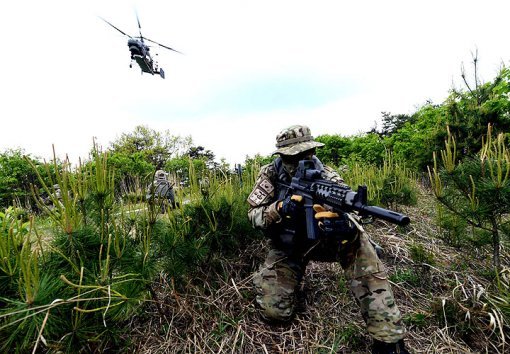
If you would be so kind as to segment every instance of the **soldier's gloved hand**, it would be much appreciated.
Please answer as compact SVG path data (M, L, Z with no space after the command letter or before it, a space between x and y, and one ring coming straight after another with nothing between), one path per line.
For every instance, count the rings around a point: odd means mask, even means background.
M315 219L318 220L318 224L319 228L327 234L335 233L335 225L339 218L339 214L337 213L326 210L322 205L318 204L313 204L313 208L315 212Z
M302 206L302 200L303 200L302 196L296 195L291 195L293 196L289 196L277 203L277 209L278 211L283 217L290 218L294 217Z
M316 213L315 215L315 219L318 220L318 225L326 237L331 236L335 236L340 238L343 245L349 242L354 238L357 233L357 229L353 222L350 220L346 214L339 215L338 213L329 211L325 209L322 205L316 204L312 206Z

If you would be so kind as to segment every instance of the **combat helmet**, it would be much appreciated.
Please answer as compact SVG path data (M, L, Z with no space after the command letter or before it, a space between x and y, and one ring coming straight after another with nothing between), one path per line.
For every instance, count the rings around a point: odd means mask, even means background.
M294 125L281 131L276 138L276 146L277 150L272 153L275 154L288 155L292 156L311 149L324 146L324 144L313 140L309 127L302 125Z
M163 170L157 170L155 174L155 178L158 179L166 179L167 173Z

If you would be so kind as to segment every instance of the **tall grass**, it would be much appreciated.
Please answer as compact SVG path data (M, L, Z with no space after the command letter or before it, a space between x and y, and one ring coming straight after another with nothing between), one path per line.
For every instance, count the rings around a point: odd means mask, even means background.
M348 184L354 189L359 185L366 185L368 190L368 199L371 204L382 205L394 209L401 205L414 205L417 200L417 178L416 174L401 162L395 160L391 154L387 153L382 166L354 162L344 168L340 169L339 172Z

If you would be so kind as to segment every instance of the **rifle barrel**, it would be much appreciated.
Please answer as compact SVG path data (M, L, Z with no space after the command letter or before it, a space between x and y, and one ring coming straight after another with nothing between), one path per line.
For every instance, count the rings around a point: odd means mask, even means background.
M410 223L410 219L408 216L389 210L375 206L363 206L358 209L361 213L364 213L396 224L400 226L405 226Z

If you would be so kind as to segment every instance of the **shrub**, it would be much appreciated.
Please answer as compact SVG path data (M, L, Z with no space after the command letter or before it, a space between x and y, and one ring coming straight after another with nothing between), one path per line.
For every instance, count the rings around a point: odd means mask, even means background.
M382 166L370 165L354 163L339 172L348 184L354 189L359 185L367 185L368 191L368 199L371 204L382 205L391 209L396 209L398 205L414 205L417 200L417 188L416 175L406 168L403 164L398 162L393 159L391 154L388 153Z

